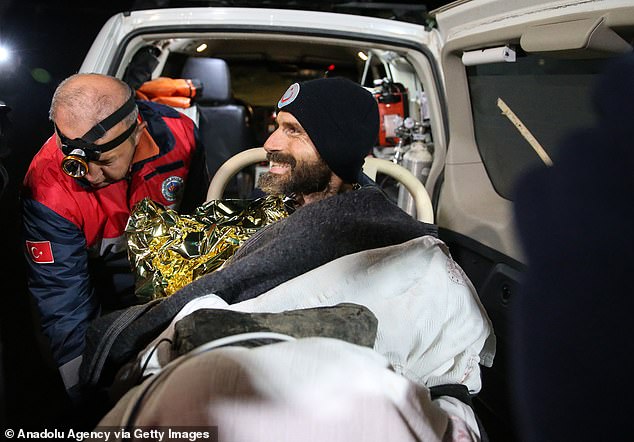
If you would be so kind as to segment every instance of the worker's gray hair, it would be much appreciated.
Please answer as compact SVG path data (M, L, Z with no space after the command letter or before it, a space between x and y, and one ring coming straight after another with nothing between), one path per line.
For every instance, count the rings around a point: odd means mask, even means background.
M131 91L130 87L124 82L114 77L102 75L111 79L119 87L115 88L121 93L107 93L99 88L83 83L75 84L78 78L102 74L92 74L80 73L71 76L62 81L54 92L48 117L55 123L59 109L63 108L72 121L88 120L93 126L115 112L129 98ZM138 115L138 110L135 106L135 110L123 119L127 126L131 125L136 119Z

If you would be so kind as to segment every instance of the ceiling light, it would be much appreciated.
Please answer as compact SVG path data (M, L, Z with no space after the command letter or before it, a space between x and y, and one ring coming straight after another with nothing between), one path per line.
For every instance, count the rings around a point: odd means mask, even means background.
M368 56L362 51L359 51L357 55L361 60L366 61L368 60Z
M197 47L196 50L199 53L204 51L208 47L206 43L203 43Z

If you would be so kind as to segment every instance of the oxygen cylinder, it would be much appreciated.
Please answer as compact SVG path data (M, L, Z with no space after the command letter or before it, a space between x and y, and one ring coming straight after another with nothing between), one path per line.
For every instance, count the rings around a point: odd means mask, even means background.
M404 154L402 164L406 168L424 184L429 176L431 166L433 158L426 145L422 139L418 139L412 143L409 150ZM398 206L412 216L416 216L416 209L414 201L411 195L403 185L399 185L398 202ZM423 137L415 136L415 139Z

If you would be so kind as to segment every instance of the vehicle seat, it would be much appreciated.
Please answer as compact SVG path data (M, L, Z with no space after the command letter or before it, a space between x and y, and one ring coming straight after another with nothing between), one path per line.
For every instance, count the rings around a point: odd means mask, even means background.
M198 112L198 122L200 138L205 148L209 172L212 177L221 165L232 156L248 148L255 146L255 137L250 126L248 109L243 105L235 101L232 96L231 81L228 65L224 60L213 58L191 57L186 60L180 77L200 80L202 87L202 93L196 97L195 101Z

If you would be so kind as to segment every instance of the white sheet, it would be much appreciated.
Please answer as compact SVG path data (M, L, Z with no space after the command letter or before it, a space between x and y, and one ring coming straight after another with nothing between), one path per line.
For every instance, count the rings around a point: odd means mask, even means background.
M479 440L478 431L465 423L473 419L470 408L458 401L445 409L441 400L432 402L427 389L391 371L387 360L371 349L331 338L305 338L290 342L278 343L250 349L239 347L225 347L202 353L193 352L172 362L156 378L152 377L128 393L101 422L100 426L127 426L152 428L183 427L209 428L217 426L219 440L229 442L250 441L305 442L330 441L336 442L359 441L376 442L389 440L402 442L415 441L435 442L448 441L473 442Z
M432 237L426 236L398 245L356 253L335 260L289 281L256 298L230 306L216 295L208 295L190 302L179 312L170 325L146 350L146 356L161 338L172 338L174 323L193 311L202 308L219 308L247 312L274 312L351 302L367 306L378 318L378 331L374 349L388 360L396 372L420 385L431 386L452 383L464 383L473 394L481 389L479 363L490 367L495 353L495 338L491 324L470 281L450 256L444 243ZM163 344L153 355L145 374L156 371L170 359L169 347Z

